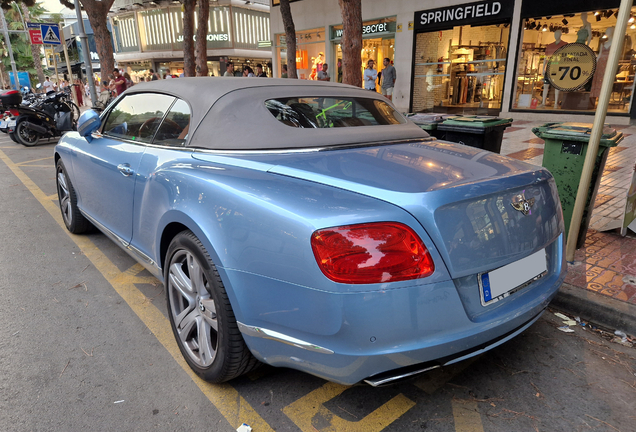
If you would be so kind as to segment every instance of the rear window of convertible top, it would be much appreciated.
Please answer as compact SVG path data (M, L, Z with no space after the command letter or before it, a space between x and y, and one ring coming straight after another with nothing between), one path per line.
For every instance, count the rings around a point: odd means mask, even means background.
M402 124L406 123L405 118L387 103L380 100L368 98L316 97L304 97L300 98L283 98L266 100L265 104L272 115L281 122L291 127L302 128L326 128L364 126L389 125Z

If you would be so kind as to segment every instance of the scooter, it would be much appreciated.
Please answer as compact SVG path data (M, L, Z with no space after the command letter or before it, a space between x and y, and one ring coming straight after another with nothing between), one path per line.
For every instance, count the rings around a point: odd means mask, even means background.
M36 107L32 106L19 105L10 107L11 110L17 110L18 115L14 131L17 141L26 146L33 146L37 144L41 138L52 138L63 135L66 131L76 130L77 119L73 109L66 101L66 95L62 93L58 93L46 98L43 102Z

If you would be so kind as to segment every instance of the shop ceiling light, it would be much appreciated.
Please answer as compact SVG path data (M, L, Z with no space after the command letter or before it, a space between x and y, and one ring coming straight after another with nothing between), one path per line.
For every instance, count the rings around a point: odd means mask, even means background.
M595 13L594 11L594 16L597 16L601 14L599 13L601 12L597 11Z
M632 24L630 27L630 29L636 29L636 25Z
M629 20L628 21L629 23L633 23L635 20L634 16L630 16Z
M597 23L599 21L601 21L601 15L599 14L595 14L596 19Z
M605 13L604 17L608 19L615 13L611 10L607 10Z
M568 23L567 19L565 18L563 18L562 23L565 25L569 24Z
M543 32L544 30L544 32L548 30L547 26L548 25L544 24L542 30Z

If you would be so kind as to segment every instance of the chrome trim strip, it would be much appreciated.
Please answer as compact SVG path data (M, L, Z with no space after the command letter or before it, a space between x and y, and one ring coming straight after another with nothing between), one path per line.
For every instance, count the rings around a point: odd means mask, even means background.
M219 155L241 155L264 154L276 154L299 153L313 153L332 150L368 147L381 146L397 144L405 144L415 142L425 142L436 141L437 139L433 137L423 137L421 138L410 138L394 141L369 142L365 143L345 144L323 147L303 148L281 149L266 149L244 150L222 150L208 149L197 147L186 147L196 153L205 153Z
M241 332L246 335L268 339L280 342L300 348L325 354L333 354L334 351L300 340L278 332L260 327L250 326L237 321L238 327Z
M435 369L440 368L440 365L436 365L428 367L422 369L402 374L389 377L382 379L376 380L372 379L368 379L364 380L364 382L374 387L378 387L391 382L405 378L422 373Z
M161 280L162 278L162 272L160 267L150 257L110 230L90 216L83 212L81 213L105 235L125 251L134 259L147 269L154 276Z

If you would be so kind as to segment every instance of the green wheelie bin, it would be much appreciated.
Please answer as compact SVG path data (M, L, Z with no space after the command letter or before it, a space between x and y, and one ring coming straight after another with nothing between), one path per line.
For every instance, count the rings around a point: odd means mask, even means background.
M445 120L442 124L438 125L437 130L445 133L445 140L462 144L486 150L497 153L500 153L504 130L511 125L513 120L510 118L502 118L490 116L461 116Z
M592 129L592 124L568 122L560 122L556 123L550 123L531 129L536 136L545 140L544 156L542 165L550 171L554 177L560 197L565 225L565 232L567 236L571 222L574 206ZM605 124L602 134L593 171L580 230L577 240L577 248L583 247L597 192L610 148L616 146L623 138L623 134Z

